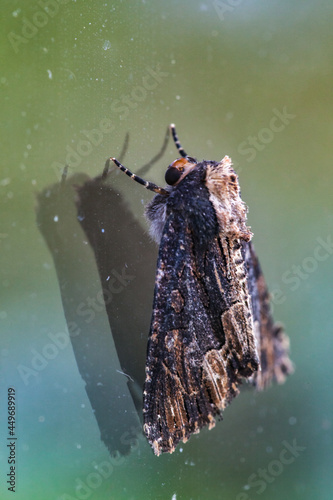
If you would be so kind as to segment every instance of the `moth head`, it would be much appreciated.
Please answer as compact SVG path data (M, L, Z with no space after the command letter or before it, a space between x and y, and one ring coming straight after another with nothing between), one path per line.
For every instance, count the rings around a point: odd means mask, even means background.
M165 174L165 180L168 185L173 186L177 185L181 181L197 164L197 160L191 157L187 156L176 160L170 164Z

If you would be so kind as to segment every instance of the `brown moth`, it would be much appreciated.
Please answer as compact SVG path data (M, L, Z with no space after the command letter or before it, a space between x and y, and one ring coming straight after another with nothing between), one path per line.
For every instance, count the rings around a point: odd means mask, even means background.
M215 424L215 419L239 392L239 386L245 379L261 390L274 380L281 384L292 370L288 354L289 342L281 327L273 323L270 311L269 296L260 266L251 242L252 234L246 223L247 207L241 198L238 177L228 156L219 161L198 161L186 154L179 142L174 125L170 125L171 131L181 157L168 167L165 177L168 187L162 188L138 177L113 158L111 159L121 170L148 189L157 194L146 207L146 216L150 224L152 235L159 245L152 318L147 350L143 408L145 433L156 455L166 452L172 453L180 441L186 442L192 433L196 433L206 425L211 429Z

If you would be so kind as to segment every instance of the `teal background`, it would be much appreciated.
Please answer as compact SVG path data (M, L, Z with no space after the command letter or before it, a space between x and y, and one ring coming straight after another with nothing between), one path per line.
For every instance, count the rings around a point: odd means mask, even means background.
M138 499L310 499L332 499L332 247L324 248L321 242L332 240L332 63L333 57L332 2L260 0L214 2L210 1L76 1L48 2L3 0L1 43L1 133L0 180L1 202L1 320L0 435L1 441L0 498L51 499L87 498L107 500ZM102 442L70 346L63 350L25 384L18 370L19 365L31 366L34 349L40 353L49 341L48 333L67 331L53 261L35 223L36 193L59 180L62 167L68 160L71 173L100 174L107 157L119 154L127 131L131 138L124 163L135 171L160 149L167 124L175 121L183 146L191 156L219 160L226 154L231 156L239 173L243 198L250 208L249 222L255 235L254 242L272 293L275 318L283 322L291 340L291 356L297 369L284 386L276 386L261 394L245 390L224 413L224 420L211 431L203 430L170 456L154 457L143 438L129 457L112 460ZM17 494L6 491L7 455L7 387L15 387L17 394ZM171 143L164 157L146 176L156 183L163 183L164 168L177 156ZM260 494L257 487L248 489L249 477L261 469L278 471ZM304 448L291 464L275 465L286 442L294 443ZM143 206L138 196L129 196L127 177L118 184L140 221ZM84 150L85 131L104 128L101 143ZM279 131L269 131L275 110L284 110L291 116ZM162 72L154 89L145 92L139 89L152 70ZM96 476L96 467L108 461L108 477ZM260 141L250 154L249 136ZM112 132L105 131L105 118L115 126ZM74 490L80 482L92 485L89 489ZM78 156L67 157L74 149Z

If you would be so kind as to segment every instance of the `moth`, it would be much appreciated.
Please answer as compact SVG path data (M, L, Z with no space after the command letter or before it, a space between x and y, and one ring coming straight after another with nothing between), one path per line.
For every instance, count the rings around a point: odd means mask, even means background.
M150 233L159 245L152 316L146 356L146 375L143 394L143 408L144 432L156 455L166 452L172 453L180 441L186 442L193 433L198 433L203 426L214 427L216 417L222 418L222 412L238 393L240 384L247 380L260 390L268 386L274 380L281 384L293 368L288 355L289 341L280 325L274 324L270 311L268 290L257 258L251 242L252 234L246 223L248 210L241 198L238 177L228 156L219 161L200 161L186 154L179 141L174 124L169 126L180 158L171 163L164 174L167 187L162 188L133 174L115 158L110 158L120 170L157 195L146 205L145 214L150 226Z

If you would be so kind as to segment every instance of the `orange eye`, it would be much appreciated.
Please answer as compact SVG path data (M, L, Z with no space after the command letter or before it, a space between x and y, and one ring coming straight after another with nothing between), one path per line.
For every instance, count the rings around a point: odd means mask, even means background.
M167 184L172 186L173 185L177 183L181 176L184 171L184 167L188 162L186 158L182 158L176 160L170 164L165 174L165 180Z
M197 160L191 157L185 157L176 160L170 164L165 174L165 179L168 185L173 186L177 184L178 182L182 182L183 178L194 169L198 165Z

